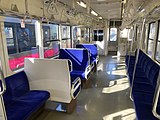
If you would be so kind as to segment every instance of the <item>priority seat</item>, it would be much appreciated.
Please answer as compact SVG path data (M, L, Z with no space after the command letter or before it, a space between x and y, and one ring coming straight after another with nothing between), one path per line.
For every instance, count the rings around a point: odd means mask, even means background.
M24 71L17 73L8 77L5 79L6 85L6 91L3 96L4 103L7 117L7 120L25 120L29 118L38 110L43 106L50 96L49 92L40 90L30 90L29 83L28 84L28 79Z

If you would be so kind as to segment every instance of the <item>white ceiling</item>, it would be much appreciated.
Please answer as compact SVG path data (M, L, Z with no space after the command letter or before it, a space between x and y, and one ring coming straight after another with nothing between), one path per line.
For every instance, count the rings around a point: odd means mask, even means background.
M99 14L104 18L107 19L120 19L121 17L121 0L91 0L91 7Z
M121 19L121 0L90 0L91 5L90 3L92 9L101 16L105 19ZM58 0L64 3L70 5L68 6L73 6L73 4L72 0ZM75 7L82 12L86 12L87 14L87 10L86 9L81 7L77 4L76 3ZM86 3L88 1L86 0L82 0ZM79 0L74 0L77 1L81 1Z

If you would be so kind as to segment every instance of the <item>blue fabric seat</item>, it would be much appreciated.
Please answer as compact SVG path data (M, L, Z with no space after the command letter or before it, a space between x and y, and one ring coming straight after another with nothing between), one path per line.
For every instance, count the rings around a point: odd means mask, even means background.
M30 90L28 80L26 75L24 71L20 72L8 77L5 79L6 83L6 91L3 96L5 106L6 110L7 118L9 120L25 120L27 119L43 105L50 96L49 92L45 91L37 90Z
M130 64L134 64L136 59L136 56L132 56L126 55L125 58L125 62L128 67L128 61L129 63ZM130 58L129 59L129 57L130 57Z
M87 68L89 67L90 63L89 64L90 59L89 57L89 53L87 49L60 49L59 59L67 59L71 60L73 69L70 74L72 78L73 77L79 77L82 79L80 80L85 80L87 75L86 74Z
M153 115L152 111L154 95L156 86L157 86L157 82L160 66L155 62L148 56L142 51L141 50L139 51L138 62L136 68L136 72L134 76L134 81L132 87L132 94L134 102L137 118L139 120L157 120L157 118ZM129 64L128 69L128 74L130 81L131 82L132 82L132 78L134 69L134 65L133 64ZM158 111L160 107L160 101L159 99L158 106Z
M96 62L98 61L96 61L98 54L97 45L95 44L78 44L77 43L76 48L84 48L88 50L89 52L90 50L90 62L92 65L93 61L96 65L97 63Z
M158 120L152 113L152 105L150 104L140 103L137 101L134 102L135 107L137 120Z

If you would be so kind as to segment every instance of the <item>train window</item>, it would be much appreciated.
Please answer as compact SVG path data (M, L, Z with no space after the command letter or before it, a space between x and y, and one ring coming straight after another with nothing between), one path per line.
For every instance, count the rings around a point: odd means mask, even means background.
M25 28L21 28L20 23L18 22L14 23L10 22L6 22L4 23L4 27L5 33L7 46L9 57L9 65L11 70L16 70L23 67L24 65L24 58L28 57L32 57L37 58L39 57L38 50L36 47L35 29L35 25L33 24L28 24L24 25L26 26Z
M128 33L129 29L125 29L127 28L123 29L124 30L120 31L120 38L128 38Z
M95 30L93 31L94 33L94 41L103 41L103 34L104 36L103 30Z
M110 41L117 41L117 28L110 28Z
M42 26L43 36L43 40L44 44L43 42L44 48L44 58L51 58L57 56L59 53L59 47L58 32L58 25L54 24L43 24Z
M86 28L85 31L84 37L85 41L89 42L90 36L89 37L90 33L90 29L88 28Z
M76 47L76 44L79 44L80 40L80 28L79 28L75 26L73 26L72 29L72 37L73 43L73 47Z
M148 44L148 48L147 53L150 55L148 56L152 56L153 50L152 52L154 45L154 38L156 33L155 29L156 31L156 23L150 23L149 26L150 30L149 28L149 33Z
M159 33L158 31L158 37L156 50L156 60L160 62L160 21L159 23L159 31L158 29Z
M12 26L8 26L8 27L7 26L5 27L5 35L6 35L7 48L10 48L10 49L8 49L8 52L10 54L18 52L16 51L16 45L15 44L17 44L14 42L14 38L13 38L13 27ZM11 49L12 48L12 49Z
M62 26L61 29L62 41L62 45L61 43L62 47L63 48L71 48L71 36L70 32L71 32L70 30L70 26Z

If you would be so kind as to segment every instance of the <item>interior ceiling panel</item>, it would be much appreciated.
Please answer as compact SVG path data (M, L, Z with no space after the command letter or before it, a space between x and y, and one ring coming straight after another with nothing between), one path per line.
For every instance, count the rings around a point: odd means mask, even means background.
M101 16L105 19L121 19L121 0L90 0L91 6L92 9ZM72 0L58 0L64 3L69 5L70 6L74 6L71 4L73 4ZM80 10L82 12L87 12L87 10L81 7L77 4L75 2L75 5L76 9ZM81 0L84 1L86 4L86 0ZM77 1L82 1L80 0L74 0Z
M91 0L91 7L100 15L104 18L107 19L121 19L121 0Z

